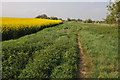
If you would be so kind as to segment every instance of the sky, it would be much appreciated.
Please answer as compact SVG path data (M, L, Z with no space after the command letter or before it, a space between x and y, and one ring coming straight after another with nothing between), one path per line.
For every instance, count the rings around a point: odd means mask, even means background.
M24 2L15 2L14 1L15 0L12 0L13 2L7 2L6 0L5 0L6 2L2 2L2 16L5 17L17 17L32 18L36 17L38 15L43 14L47 14L49 16L54 16L65 19L70 18L75 18L75 19L79 18L85 20L85 19L89 19L89 18L93 20L104 20L102 19L106 17L107 10L106 7L108 4L107 0L106 2L81 2L83 1L79 2L26 2L28 1ZM29 0L31 1L33 0ZM74 0L70 0L72 1ZM11 1L11 0L9 0L10 1Z
M3 2L106 2L110 1L110 0L0 0ZM113 3L115 0L111 0Z

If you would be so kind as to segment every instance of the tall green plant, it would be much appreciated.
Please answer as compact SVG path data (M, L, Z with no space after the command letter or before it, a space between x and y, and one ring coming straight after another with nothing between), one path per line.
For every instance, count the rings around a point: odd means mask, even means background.
M120 5L120 1L116 0L115 2L111 2L111 0L108 6L107 5L108 15L106 17L105 21L110 24L118 23L120 14L120 8L119 10Z

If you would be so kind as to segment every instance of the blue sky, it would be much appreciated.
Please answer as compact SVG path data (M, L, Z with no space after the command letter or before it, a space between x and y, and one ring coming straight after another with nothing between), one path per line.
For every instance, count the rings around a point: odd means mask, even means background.
M106 7L108 4L108 2L3 2L2 5L2 16L5 17L25 17L29 18L27 17L33 18L40 14L47 14L49 16L54 16L59 17L64 19L69 18L77 18L75 19L79 18L84 19L82 20L90 18L94 20L101 20L106 17L106 13L107 13Z

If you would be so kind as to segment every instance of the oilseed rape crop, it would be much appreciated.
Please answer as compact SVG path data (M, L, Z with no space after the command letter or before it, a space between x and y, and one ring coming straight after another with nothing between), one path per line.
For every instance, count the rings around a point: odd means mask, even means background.
M36 32L44 28L54 26L52 25L56 25L62 23L62 21L60 20L53 20L45 19L31 18L17 18L5 17L1 17L0 20L2 20L0 24L0 29L1 29L0 33L2 33L2 38L3 40L14 39L22 36L28 34Z

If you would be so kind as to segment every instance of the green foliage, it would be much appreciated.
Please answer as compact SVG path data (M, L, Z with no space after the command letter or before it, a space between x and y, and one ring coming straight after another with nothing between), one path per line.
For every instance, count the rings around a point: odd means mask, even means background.
M91 23L94 22L90 19L87 19L83 22L86 23Z
M78 21L75 19L71 19L71 21Z
M78 20L74 19L67 18L67 21L75 21L76 22Z
M109 2L111 3L107 6L107 8L109 12L105 20L107 23L111 24L118 23L118 21L120 17L120 7L119 9L120 5L120 1L117 1L117 0L113 3Z
M39 15L35 18L47 19L49 19L49 16L48 18L46 14L42 14L40 15Z
M58 20L62 20L62 18L58 18Z
M89 73L88 78L117 78L118 76L118 38L118 32L117 34L118 28L115 26L104 25L94 24L84 24L77 22L66 22L63 24L55 26L57 27L46 28L34 34L28 35L25 36L15 40L11 40L2 42L2 51L3 69L2 73L3 73L2 77L5 78L78 78L78 74L79 67L78 67L80 59L78 46L77 43L77 34L79 30L80 32L80 37L83 48L86 50L85 56L91 56L92 60L90 63L93 65L86 65L91 68L93 68L91 73Z
M36 17L35 18L47 19L56 20L62 20L62 18L53 17L49 17L45 14L40 14L42 15L39 15Z
M50 17L51 20L58 20L58 18L56 17Z
M77 64L79 57L78 49L77 44L77 37L76 32L72 31L74 30L68 31L66 31L66 27L69 28L73 27L72 26L72 22L71 24L67 23L59 25L55 26L57 27L47 28L34 34L28 35L15 40L4 41L2 44L3 44L3 48L2 50L3 54L2 57L3 63L3 68L2 77L5 78L56 78L54 77L61 78L72 78L77 77L77 75L76 73L78 69L77 66ZM61 69L58 68L60 67Z
M88 65L92 70L93 71L89 74L89 78L118 78L118 63L119 65L118 60L118 27L116 26L105 25L101 24L102 25L96 24L84 24L80 26L83 26L82 30L80 31L81 33L81 41L83 46L86 51L86 55L91 57L92 59L93 60L89 63L92 63L92 66Z
M77 21L82 22L82 19L79 19L78 17Z
M71 19L69 18L67 18L67 21L71 21Z

